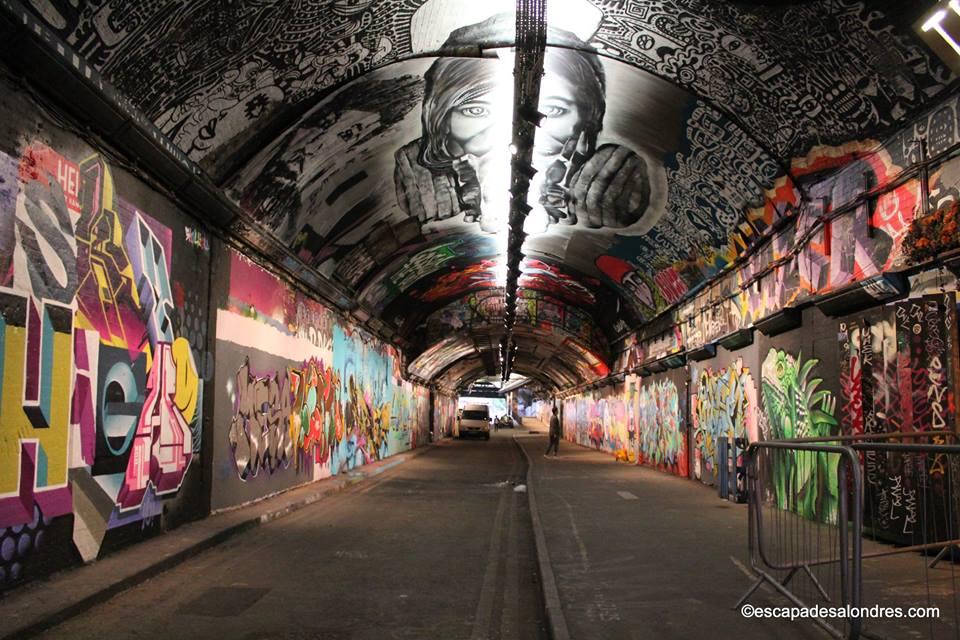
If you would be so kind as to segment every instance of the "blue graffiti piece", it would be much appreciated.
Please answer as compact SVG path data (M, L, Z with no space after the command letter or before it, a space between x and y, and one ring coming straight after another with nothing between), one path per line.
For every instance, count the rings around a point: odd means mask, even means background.
M101 407L103 439L110 453L116 456L126 454L135 434L141 406L136 378L130 365L124 362L117 362L108 371L100 394L101 398L100 407ZM113 443L120 440L118 447Z
M38 443L36 450L36 477L35 484L38 488L48 486L48 459L42 445Z
M138 213L126 236L126 247L134 273L138 293L147 324L152 346L159 342L171 343L174 339L172 317L173 311L172 294L168 275L166 257L163 247L143 218Z
M48 426L51 422L51 411L52 379L54 359L54 330L48 308L44 303L42 311L41 342L41 373L42 377L40 390L39 409L42 413L44 424Z

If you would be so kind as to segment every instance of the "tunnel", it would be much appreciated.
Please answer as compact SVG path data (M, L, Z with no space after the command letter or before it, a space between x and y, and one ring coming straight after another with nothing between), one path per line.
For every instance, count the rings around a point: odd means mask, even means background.
M960 638L956 565L960 560L960 296L960 4L955 0L486 0L0 0L0 637L455 638Z

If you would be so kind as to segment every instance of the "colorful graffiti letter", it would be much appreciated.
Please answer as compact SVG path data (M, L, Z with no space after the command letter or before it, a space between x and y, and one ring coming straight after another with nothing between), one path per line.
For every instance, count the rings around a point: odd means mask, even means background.
M695 475L709 485L715 483L718 471L716 456L716 443L718 438L747 438L751 443L758 439L756 412L757 404L756 388L753 378L740 359L728 367L715 371L706 368L697 376L693 376L697 381L696 392L692 400L692 410L696 447Z

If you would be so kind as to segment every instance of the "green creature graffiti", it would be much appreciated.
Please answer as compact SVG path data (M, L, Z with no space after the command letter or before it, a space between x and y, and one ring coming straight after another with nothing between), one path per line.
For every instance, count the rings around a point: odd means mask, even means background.
M811 378L811 373L820 360L812 359L803 362L801 354L796 357L782 350L771 349L762 366L762 396L766 421L765 438L778 440L799 438L828 437L836 434L838 423L834 416L837 400L828 390L818 389L823 378ZM837 469L839 461L837 455L817 452L774 452L773 487L778 508L794 511L803 517L824 522L835 522L837 517L838 489Z

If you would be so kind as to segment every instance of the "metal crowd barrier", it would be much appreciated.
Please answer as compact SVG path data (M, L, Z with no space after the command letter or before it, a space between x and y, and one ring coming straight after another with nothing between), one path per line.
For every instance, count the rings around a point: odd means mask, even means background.
M747 451L748 539L751 567L758 577L737 604L740 608L764 585L768 585L765 606L783 606L780 594L796 607L850 607L849 615L811 619L835 638L960 638L960 567L960 444L955 434L946 432L912 432L753 443ZM859 615L877 606L909 612L911 607L938 608L938 617L868 617Z

